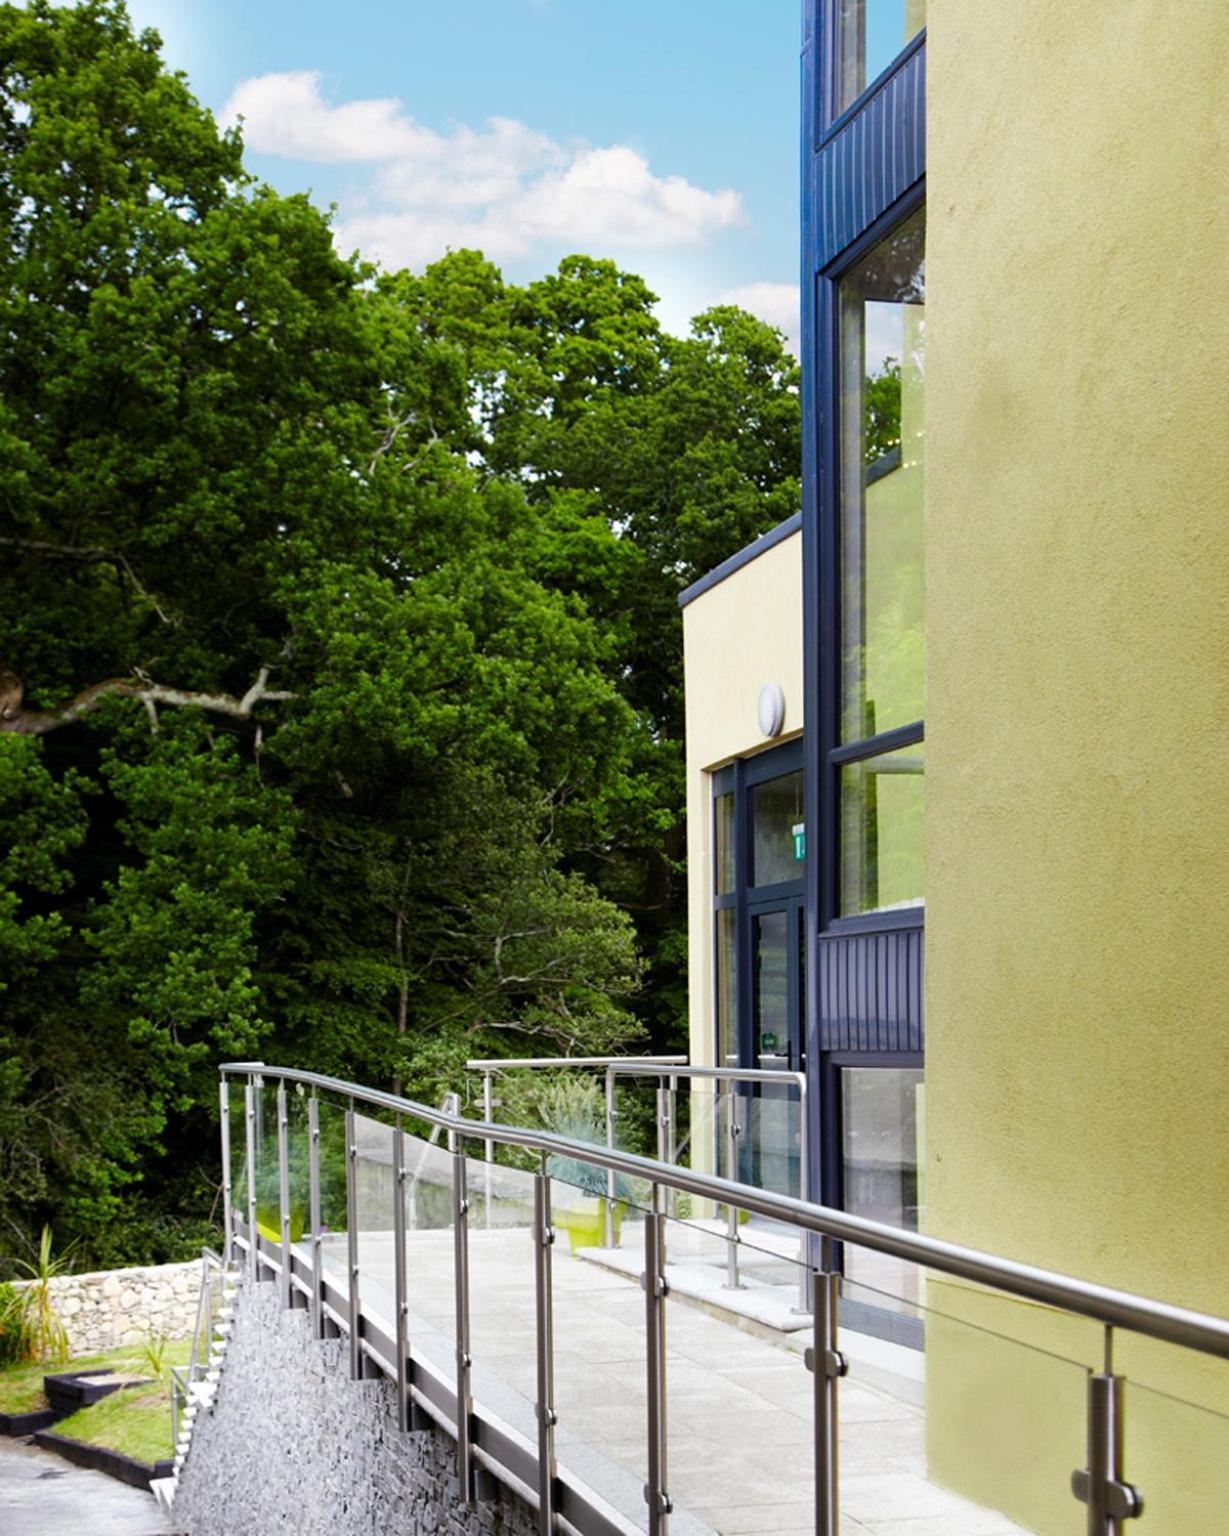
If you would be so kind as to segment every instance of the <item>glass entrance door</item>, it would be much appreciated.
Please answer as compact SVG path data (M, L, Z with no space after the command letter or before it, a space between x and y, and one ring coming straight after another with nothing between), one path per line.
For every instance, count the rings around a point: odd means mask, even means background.
M743 1066L759 1070L799 1072L803 1066L802 902L800 896L748 909L749 953L751 958L750 1039L745 1042ZM774 1085L757 1083L745 1093L747 1158L746 1170L755 1184L784 1194L801 1194L801 1104L797 1088L791 1084Z

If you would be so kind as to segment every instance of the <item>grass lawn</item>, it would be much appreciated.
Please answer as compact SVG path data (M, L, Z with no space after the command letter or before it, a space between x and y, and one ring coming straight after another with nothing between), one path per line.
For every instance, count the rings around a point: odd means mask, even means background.
M150 1463L173 1456L170 1392L160 1385L125 1387L53 1425L54 1432L68 1438L121 1452L139 1461Z
M54 1424L54 1430L70 1438L116 1450L148 1463L172 1454L169 1383L122 1389ZM148 1365L139 1348L126 1347L93 1356L74 1358L65 1366L48 1363L11 1365L0 1369L0 1412L27 1413L47 1407L42 1388L43 1376L64 1371L117 1370L148 1373ZM164 1370L187 1363L190 1347L187 1342L168 1344L164 1358Z

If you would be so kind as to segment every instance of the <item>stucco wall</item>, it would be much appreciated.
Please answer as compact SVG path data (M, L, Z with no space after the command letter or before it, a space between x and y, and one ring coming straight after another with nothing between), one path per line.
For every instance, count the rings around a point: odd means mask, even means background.
M50 1296L67 1332L71 1356L94 1354L127 1345L136 1345L151 1336L164 1336L172 1341L189 1337L196 1318L202 1269L199 1260L182 1263L57 1276L49 1282ZM17 1282L16 1289L22 1290L30 1282Z
M693 1064L713 1063L712 854L711 771L736 758L776 745L801 732L803 722L801 534L795 532L692 601L683 611L685 660L688 838L690 1055ZM769 741L759 729L757 706L762 685L776 681L786 696L783 734Z
M1229 355L1229 309L1222 294L1229 236L1223 169L1229 149L1229 32L1223 0L1080 6L1053 0L996 5L930 0L928 22L927 516L927 1226L937 1234L1224 1315L1229 1312L1229 1033L1225 1019L1229 982L1229 530L1225 360ZM931 1452L937 1471L1009 1493L1013 1510L1035 1530L1079 1530L1079 1508L1060 1484L1039 1504L1024 1486L1017 1423L1060 1437L1048 1473L1083 1463L1068 1387L1017 1345L1005 1373L959 1324L930 1328ZM1138 1391L1127 1412L1128 1473L1151 1485L1147 1529L1156 1535L1219 1528L1226 1504L1182 1503L1179 1483L1207 1488L1214 1466L1227 1469L1222 1425ZM1229 1408L1224 1374L1121 1346L1122 1369ZM1040 1343L1059 1338L1056 1323L1020 1307L992 1324ZM987 1305L964 1288L931 1286L935 1304L964 1315Z
M435 1432L403 1434L397 1428L395 1387L387 1380L350 1381L344 1341L313 1342L307 1312L281 1310L274 1285L243 1282L237 1299L235 1321L215 1406L198 1418L174 1503L173 1523L186 1536L253 1536L281 1532L313 1536L533 1536L538 1522L531 1508L504 1489L499 1500L467 1506L459 1500L454 1442Z

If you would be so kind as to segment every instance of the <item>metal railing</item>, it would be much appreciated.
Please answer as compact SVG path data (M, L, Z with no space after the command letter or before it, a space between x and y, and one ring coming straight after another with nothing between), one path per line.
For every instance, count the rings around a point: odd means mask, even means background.
M482 1107L484 1123L494 1123L493 1079L504 1072L520 1070L577 1070L603 1073L605 1145L612 1152L617 1146L617 1081L621 1077L657 1080L655 1113L657 1161L676 1165L684 1147L677 1139L679 1080L713 1083L721 1121L719 1134L730 1178L739 1167L739 1145L746 1131L746 1099L735 1090L739 1085L797 1091L799 1196L809 1199L809 1161L807 1151L807 1085L805 1073L789 1070L691 1066L686 1056L624 1056L620 1057L557 1057L468 1060L465 1069L482 1074ZM740 1288L740 1242L738 1209L726 1205L726 1287ZM615 1224L615 1171L608 1170L604 1218L606 1247L617 1247L621 1241ZM808 1241L806 1234L800 1234L799 1312L809 1314L812 1300L806 1271ZM675 1215L674 1189L666 1190L666 1216ZM494 1142L488 1138L485 1143L485 1161L494 1161Z
M1229 1321L1074 1278L702 1172L542 1131L469 1118L321 1074L241 1062L221 1067L222 1151L227 1262L234 1248L244 1249L251 1278L275 1278L285 1305L311 1305L316 1336L347 1336L352 1376L380 1372L395 1381L402 1429L441 1425L455 1440L461 1497L472 1500L480 1491L479 1469L498 1478L537 1509L543 1536L569 1530L583 1536L628 1536L628 1526L607 1503L559 1465L556 1456L549 1158L577 1159L647 1184L644 1272L648 1534L667 1536L671 1502L667 1481L666 1280L664 1269L664 1195L671 1189L782 1223L817 1238L820 1263L810 1273L812 1323L807 1365L812 1372L816 1536L837 1536L839 1525L838 1413L847 1362L838 1348L839 1278L832 1259L834 1243L847 1243L1095 1322L1104 1329L1104 1368L1088 1373L1086 1396L1086 1466L1071 1474L1072 1493L1086 1505L1088 1536L1117 1536L1122 1522L1143 1512L1142 1496L1123 1476L1125 1432L1124 1377L1113 1370L1113 1342L1118 1329L1229 1361ZM535 1154L533 1214L537 1445L524 1444L473 1392L470 1329L470 1264L466 1143L488 1142ZM452 1168L455 1371L450 1383L410 1339L405 1217L405 1117L447 1133ZM358 1103L392 1118L395 1327L393 1335L360 1297L356 1184ZM320 1095L346 1103L347 1284L339 1288L324 1272L321 1257ZM281 1242L260 1235L255 1218L255 1096L266 1083L277 1083ZM311 1241L290 1244L286 1085L309 1091ZM243 1082L246 1183L243 1203L232 1200L229 1089L235 1079Z
M207 1246L201 1249L201 1272L196 1311L190 1342L189 1360L185 1367L171 1366L172 1446L179 1443L181 1412L191 1401L191 1388L205 1377L209 1367L213 1323L221 1300L225 1268L223 1258Z

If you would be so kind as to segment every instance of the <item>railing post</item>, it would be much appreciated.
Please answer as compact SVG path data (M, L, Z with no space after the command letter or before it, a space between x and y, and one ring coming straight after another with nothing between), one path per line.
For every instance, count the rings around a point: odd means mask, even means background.
M613 1151L615 1147L615 1125L617 1117L616 1096L614 1068L608 1066L605 1073L605 1094L606 1144L608 1150ZM605 1246L610 1249L619 1245L615 1227L614 1216L617 1184L615 1170L607 1169L607 1191L605 1211Z
M233 1259L233 1228L229 1103L229 1080L223 1076L219 1083L220 1136L224 1231L223 1252L223 1263L229 1268Z
M401 1117L397 1116L393 1140L394 1236L397 1374L398 1424L403 1433L410 1428L408 1298L406 1242L404 1134Z
M543 1536L555 1536L555 1426L557 1418L554 1402L552 1247L555 1235L551 1220L551 1181L546 1172L546 1160L543 1155L541 1168L534 1176L535 1291L536 1311L539 1528Z
M454 1239L456 1374L456 1408L457 1464L460 1499L472 1503L475 1495L471 1429L472 1410L468 1246L468 1214L467 1181L464 1142L450 1132L453 1149Z
M668 1084L659 1080L656 1090L657 1128L656 1144L658 1160L672 1166L674 1162L674 1148L675 1144L674 1123L675 1078L671 1077ZM672 1187L665 1190L665 1206L667 1215L673 1216L675 1208L675 1192Z
M676 1164L678 1152L677 1131L678 1089L679 1080L677 1074L670 1074L666 1091L666 1132L665 1161L672 1167ZM677 1191L672 1187L667 1191L667 1212L672 1218L676 1213Z
M664 1272L662 1200L660 1186L653 1184L650 1209L645 1218L645 1270L642 1280L646 1305L647 1422L648 1481L645 1492L648 1505L648 1536L668 1536L668 1518L671 1508L668 1486L665 1307L668 1288Z
M280 1237L280 1300L283 1308L288 1309L292 1304L289 1176L288 1141L288 1113L285 1081L279 1081L277 1093Z
M741 1131L740 1114L740 1100L730 1081L726 1079L725 1112L725 1135L727 1158L727 1178L738 1182L738 1138ZM739 1239L739 1213L736 1207L727 1203L727 1275L726 1284L728 1288L740 1288L738 1247Z
M494 1161L494 1140L488 1136L484 1143L484 1198L485 1226L488 1231L491 1226L491 1198L492 1192L491 1165ZM493 1093L492 1072L488 1069L483 1072L483 1121L489 1126L493 1121Z
M253 1079L250 1075L245 1084L245 1137L246 1159L248 1263L250 1281L255 1282L259 1277L258 1252L258 1234L256 1220L255 1159L255 1098L256 1090Z
M1087 1536L1118 1536L1122 1521L1139 1517L1144 1512L1144 1500L1139 1491L1123 1479L1124 1419L1123 1378L1114 1374L1112 1360L1113 1330L1105 1327L1105 1365L1103 1373L1089 1374L1087 1394L1087 1467L1072 1474L1071 1487L1075 1497L1087 1505Z
M324 1338L322 1228L321 1201L319 1100L313 1093L308 1102L309 1152L309 1212L311 1233L312 1295L311 1300L313 1337L318 1340Z
M351 1379L360 1379L363 1373L360 1331L360 1274L359 1265L357 1167L358 1156L356 1116L352 1100L346 1110L345 1130L347 1154L346 1158L347 1202L347 1258L348 1278L349 1358Z
M828 1241L824 1239L824 1269L811 1275L810 1309L813 1317L812 1346L806 1351L806 1362L813 1375L815 1497L816 1501L816 1536L839 1536L838 1408L838 1380L847 1373L847 1362L838 1349L838 1318L839 1276L828 1268Z

